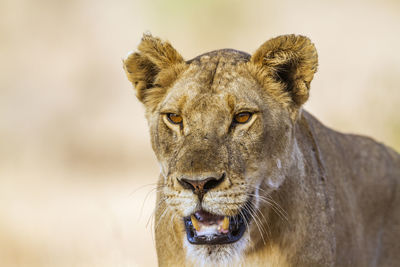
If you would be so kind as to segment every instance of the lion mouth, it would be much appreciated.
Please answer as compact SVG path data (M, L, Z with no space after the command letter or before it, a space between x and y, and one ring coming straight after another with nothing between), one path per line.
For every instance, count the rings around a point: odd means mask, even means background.
M236 216L224 216L212 214L203 210L199 210L190 216L184 217L184 222L188 241L192 244L198 245L203 244L211 245L218 244L226 244L238 241L243 235L248 225L250 216L249 208L243 208ZM245 206L250 203L250 200Z

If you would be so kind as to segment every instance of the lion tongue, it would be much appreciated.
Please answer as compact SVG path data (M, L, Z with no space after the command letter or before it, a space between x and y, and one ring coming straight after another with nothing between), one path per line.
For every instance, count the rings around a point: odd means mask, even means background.
M205 211L199 211L195 213L195 214L191 216L191 220L194 227L197 233L197 235L206 235L221 234L221 233L225 234L229 232L229 218L226 216L222 216L214 215Z
M197 211L194 215L198 221L204 224L211 225L211 224L215 224L219 221L224 219L224 216L215 215L210 213L206 211L200 210L201 211Z

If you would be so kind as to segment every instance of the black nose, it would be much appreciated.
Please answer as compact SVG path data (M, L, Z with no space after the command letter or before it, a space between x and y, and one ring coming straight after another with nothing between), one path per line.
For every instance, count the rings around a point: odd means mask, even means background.
M225 178L225 172L220 178L210 177L201 180L197 180L193 179L194 180L184 178L180 179L178 179L178 181L184 188L192 190L194 194L198 195L199 199L201 200L206 192L213 188L217 187L218 185L222 183Z

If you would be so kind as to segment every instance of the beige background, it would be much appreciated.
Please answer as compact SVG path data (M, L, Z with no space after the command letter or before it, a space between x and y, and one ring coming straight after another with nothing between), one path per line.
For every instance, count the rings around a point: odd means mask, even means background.
M154 204L154 190L159 168L151 151L143 110L122 71L121 58L130 50L135 49L143 32L147 31L171 41L187 60L206 51L222 48L232 48L252 52L267 39L285 33L307 34L314 42L319 52L320 66L312 85L311 98L305 107L328 125L338 130L369 135L400 150L400 117L398 109L400 102L400 1L387 1L332 1L310 0L288 2L284 1L205 0L201 1L174 0L170 1L86 0L55 1L51 0L0 0L0 266L97 266L155 266L156 262L151 226L151 216Z

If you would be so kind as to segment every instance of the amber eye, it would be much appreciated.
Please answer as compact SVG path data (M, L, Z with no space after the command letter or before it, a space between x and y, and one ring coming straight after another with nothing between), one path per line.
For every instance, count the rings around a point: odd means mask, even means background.
M234 116L234 122L237 123L243 124L249 121L252 116L252 113L248 112L241 112L243 113L239 113Z
M167 117L170 122L174 124L181 124L183 120L183 119L180 115L173 113L170 113L166 114Z

